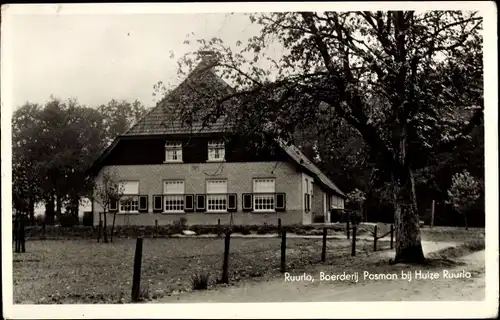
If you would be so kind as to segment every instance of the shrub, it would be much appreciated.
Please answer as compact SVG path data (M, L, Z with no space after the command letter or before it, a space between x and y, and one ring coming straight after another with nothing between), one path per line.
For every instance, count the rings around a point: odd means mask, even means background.
M194 274L192 277L192 289L195 290L205 290L209 287L208 286L210 278L210 274L205 271Z
M271 233L273 232L277 232L277 227L271 225L265 224L257 227L256 232L256 233L260 235L265 234Z
M146 282L145 285L140 287L139 294L139 301L143 301L150 300L151 296L150 297L149 286Z
M35 225L41 226L42 225L43 225L45 220L45 216L43 215L38 215L36 216L35 217Z
M86 226L92 226L93 224L93 212L91 211L85 211L83 215L83 225Z
M232 232L236 233L240 233L244 235L252 234L251 233L251 227L246 225L236 225L232 227Z
M77 225L78 225L78 218L75 218L74 216L67 214L63 214L65 215L61 215L58 220L61 226L64 227L71 227Z
M182 233L182 231L187 229L186 227L187 223L187 219L183 217L178 220L175 220L172 224L171 228L172 228L171 234Z
M341 209L332 209L330 213L330 222L337 222L341 221L343 214L343 210Z
M324 223L325 221L324 216L322 215L314 215L313 222L316 223Z
M185 228L187 225L187 218L183 217L182 216L179 220L181 225Z

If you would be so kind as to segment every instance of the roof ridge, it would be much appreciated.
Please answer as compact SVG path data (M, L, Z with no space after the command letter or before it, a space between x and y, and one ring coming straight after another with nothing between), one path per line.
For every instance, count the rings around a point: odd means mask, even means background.
M191 87L196 85L196 82L208 77L209 81L215 81L215 86L223 90L234 90L234 88L230 85L215 72L213 64L207 64L203 60L191 70L186 77L176 87L171 90L153 107L150 110L137 120L137 122L120 135L134 136L132 135L141 135L149 132L151 124L150 122L155 123L156 128L152 131L169 131L170 129L166 128L163 130L159 129L158 117L163 118L163 121L171 120L174 124L179 113L175 111L169 114L167 111L159 109L167 107L170 104L177 104L175 97L183 94L184 91L195 90ZM177 128L180 131L184 131L181 127L186 125L182 123L172 126L181 126ZM218 130L214 128L213 130Z

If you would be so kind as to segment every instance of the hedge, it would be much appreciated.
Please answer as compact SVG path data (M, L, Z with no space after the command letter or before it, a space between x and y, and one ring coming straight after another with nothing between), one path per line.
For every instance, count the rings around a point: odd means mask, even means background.
M173 235L182 233L183 230L190 230L194 232L198 235L224 233L230 230L234 233L240 233L245 235L252 234L267 234L278 233L278 227L275 225L234 225L231 227L228 225L221 225L219 230L218 225L188 225L184 226L179 223L158 226L157 231L155 226L115 226L114 235L115 238L155 237L168 237ZM26 237L33 239L86 239L97 238L98 230L98 226L81 226L77 225L68 227L51 226L47 225L44 232L42 226L32 226L26 227ZM322 235L322 227L317 227L309 225L301 225L297 224L282 226L282 230L299 235ZM328 227L335 232L345 232L345 224L336 224ZM366 228L361 225L358 229L358 234L366 232ZM112 227L108 226L108 235Z

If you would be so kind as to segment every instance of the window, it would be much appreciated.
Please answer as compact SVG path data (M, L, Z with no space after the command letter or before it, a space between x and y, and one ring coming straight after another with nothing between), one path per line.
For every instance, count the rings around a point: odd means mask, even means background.
M275 179L254 179L253 184L253 192L254 194L253 198L254 202L254 211L275 211Z
M164 212L184 212L184 181L180 180L168 180L164 182Z
M119 210L120 213L135 213L139 212L139 181L120 181L119 186L119 191L123 195L120 197Z
M182 162L182 143L178 142L167 142L165 146L165 162Z
M334 209L344 209L344 199L336 195L332 195L331 207Z
M206 180L207 198L207 212L223 212L227 211L227 180Z
M208 160L211 161L224 161L225 159L225 151L224 142L222 141L210 141L208 144Z

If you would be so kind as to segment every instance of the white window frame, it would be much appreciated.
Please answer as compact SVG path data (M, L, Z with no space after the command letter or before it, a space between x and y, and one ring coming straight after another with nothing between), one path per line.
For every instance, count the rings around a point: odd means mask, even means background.
M274 178L253 178L253 212L276 212L275 193L275 185L276 183ZM268 181L268 182L272 181L272 190L268 190L262 191L256 189L257 183L263 181ZM268 208L258 208L261 207L266 206L267 204Z
M185 201L184 197L185 193L185 180L179 180L174 179L170 180L163 180L163 213L184 213L185 205ZM165 190L168 183L182 184L182 190L175 190L171 191ZM178 201L179 203L175 205L167 204L167 201ZM173 205L176 209L171 209Z
M221 162L225 161L225 145L223 140L213 140L208 142L208 162Z
M227 186L227 180L223 179L211 179L206 181L206 212L227 212L228 205ZM209 190L209 184L216 182L220 183L223 182L225 186L223 192L214 192ZM215 209L211 208L212 205L209 203L212 201L220 202L219 206L223 208Z
M182 144L182 142L172 141L167 141L165 145L165 163L182 163L183 161Z
M119 181L119 188L121 195L118 205L118 213L126 214L127 213L139 213L139 181L127 181ZM131 182L137 185L130 190L125 190L128 188L123 185ZM126 209L128 206L129 210Z
M122 214L129 213L139 213L139 196L137 195L131 195L129 196L125 195L120 198L119 205L119 213L124 213ZM126 210L127 206L131 210Z

